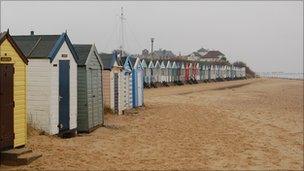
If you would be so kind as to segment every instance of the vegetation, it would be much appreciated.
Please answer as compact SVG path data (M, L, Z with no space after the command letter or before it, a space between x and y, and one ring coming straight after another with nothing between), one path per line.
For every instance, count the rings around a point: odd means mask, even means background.
M253 71L247 66L245 62L239 61L237 61L233 63L233 66L240 67L245 67L246 69L246 77L251 78L256 76L254 71Z

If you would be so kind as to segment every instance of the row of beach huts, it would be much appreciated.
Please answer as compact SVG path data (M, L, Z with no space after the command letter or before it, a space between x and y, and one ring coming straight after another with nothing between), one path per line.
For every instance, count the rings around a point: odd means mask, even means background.
M114 113L121 114L130 109L144 105L144 87L166 86L175 84L179 85L187 83L192 83L245 78L245 68L241 68L216 62L201 62L181 60L173 60L149 59L134 55L121 55L120 51L115 51L111 54L99 53L94 44L73 44L66 33L55 35L35 35L33 31L28 35L10 35L8 30L0 35L0 120L0 151L25 146L27 139L27 124L50 135L58 134L63 137L74 135L78 132L90 132L104 123L104 112L106 108L111 109Z
M242 79L246 78L246 72L245 67L239 67L231 65L227 62L215 61L210 62L204 61L194 61L177 59L163 60L157 60L142 58L141 63L144 73L144 87L150 88L151 87L163 86L176 85L181 85L186 83L193 84L201 82L222 81L227 80Z

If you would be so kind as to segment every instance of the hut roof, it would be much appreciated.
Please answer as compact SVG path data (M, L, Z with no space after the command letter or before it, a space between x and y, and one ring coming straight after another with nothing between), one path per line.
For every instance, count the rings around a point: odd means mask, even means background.
M66 33L64 33L60 35L22 35L12 36L13 39L26 57L29 58L48 58L52 60L54 59L56 54L64 41L66 41L66 42L72 53L75 60L78 61L78 57L73 46L70 41Z
M219 56L224 55L224 54L219 51L208 51L207 54L206 54L201 58L219 58Z
M130 60L132 64L132 67L134 67L137 59L138 58L130 57Z
M113 66L115 62L115 60L113 56L113 54L100 53L99 56L100 57L102 62L103 62L104 69L108 70L112 69Z
M75 50L78 56L78 65L85 65L86 62L90 51L92 47L92 45L90 44L73 44Z

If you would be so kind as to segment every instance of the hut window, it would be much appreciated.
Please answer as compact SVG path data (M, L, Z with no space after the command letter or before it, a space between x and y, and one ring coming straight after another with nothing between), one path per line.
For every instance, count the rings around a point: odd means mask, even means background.
M68 54L63 54L60 56L64 57L68 57Z

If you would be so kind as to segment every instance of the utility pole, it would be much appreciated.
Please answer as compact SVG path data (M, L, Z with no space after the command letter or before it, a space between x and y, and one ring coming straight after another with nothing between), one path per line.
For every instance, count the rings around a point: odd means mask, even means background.
M151 56L153 60L153 48L154 42L154 38L151 38Z
M153 53L153 48L154 38L151 38L151 53Z

